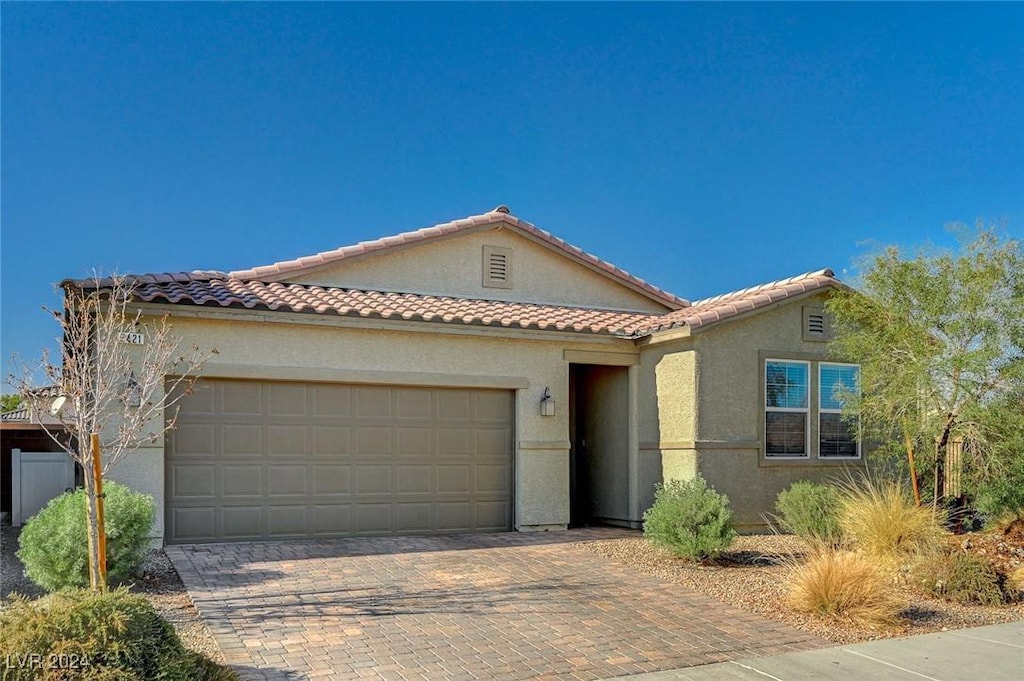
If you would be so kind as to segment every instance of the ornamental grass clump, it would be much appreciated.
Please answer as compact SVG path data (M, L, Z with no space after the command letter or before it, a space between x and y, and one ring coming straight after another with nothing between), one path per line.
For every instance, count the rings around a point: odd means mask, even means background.
M732 522L732 515L727 497L708 487L706 482L700 475L688 481L672 480L657 487L654 504L644 513L644 534L654 544L666 549L677 557L697 561L713 558L730 545L736 535Z
M941 548L944 533L941 514L929 505L916 506L913 500L897 482L881 482L864 479L844 485L839 506L838 524L844 537L855 550L894 566L900 566L915 556L933 554Z
M779 521L784 529L797 535L810 543L828 546L838 546L843 538L839 523L839 512L840 492L835 486L805 481L798 481L778 494L776 505Z
M25 566L25 572L29 579L48 591L89 586L88 546L84 489L58 496L26 523L19 537L20 550L16 553ZM104 486L108 580L115 584L138 575L145 558L154 517L153 498L109 480Z
M895 595L892 581L885 570L879 568L873 560L863 554L851 551L824 548L815 552L804 562L793 566L788 595L789 604L794 610L828 618L844 620L865 626L883 626L895 623L905 605Z

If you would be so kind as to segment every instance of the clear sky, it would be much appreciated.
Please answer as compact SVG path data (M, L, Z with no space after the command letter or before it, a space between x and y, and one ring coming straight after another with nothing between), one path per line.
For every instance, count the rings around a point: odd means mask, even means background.
M39 306L60 304L52 284L93 271L146 272L243 268L287 259L509 205L513 213L665 289L695 299L828 266L850 279L865 242L948 242L946 222L1003 219L1011 236L1024 234L1024 4L486 4L2 4L2 357L35 356L57 331Z

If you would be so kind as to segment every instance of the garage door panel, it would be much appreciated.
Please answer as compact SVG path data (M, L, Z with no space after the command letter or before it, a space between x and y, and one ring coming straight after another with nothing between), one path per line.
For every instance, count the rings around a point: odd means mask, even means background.
M268 535L277 538L289 536L296 537L308 534L307 521L307 508L305 504L297 505L273 505L268 507Z
M316 425L311 427L313 444L312 453L319 457L334 457L347 454L351 451L351 440L352 428L348 426L328 426Z
M436 431L437 453L442 457L448 457L453 456L468 457L472 453L473 437L473 431L467 428L440 428Z
M178 541L198 542L215 540L218 536L216 529L216 509L210 505L206 507L186 507L173 509L169 518L175 529L175 534Z
M511 429L478 428L475 432L474 454L477 458L490 457L505 459L511 447Z
M471 396L467 391L455 390L443 390L436 390L437 408L437 417L441 420L470 420L472 417L472 409Z
M469 502L437 502L437 528L443 531L468 531L472 528L471 516L472 510Z
M471 468L467 465L444 465L437 468L437 476L438 478L437 489L438 494L457 494L461 495L468 494L471 487Z
M433 417L433 400L430 392L422 389L400 388L395 388L396 418L406 420L415 420L430 421Z
M355 415L359 417L382 419L390 418L392 414L391 403L392 392L390 388L370 386L360 386L353 389L356 406Z
M250 506L225 506L221 508L222 533L225 539L251 539L258 538L264 534L263 519L264 507L259 505Z
M398 477L397 494L420 494L425 493L430 494L433 490L433 468L428 465L398 465Z
M429 532L433 526L433 505L430 501L420 502L400 503L396 505L397 532L405 532L412 533Z
M361 495L384 494L391 494L393 490L392 483L392 468L388 465L361 465L356 467L356 494Z
M216 427L210 424L180 423L180 419L177 426L172 432L169 439L173 448L182 456L208 457L216 452Z
M351 391L348 386L324 384L310 386L312 401L312 415L319 417L345 417L351 414Z
M172 493L177 497L184 498L203 498L209 500L216 496L215 484L216 466L209 465L181 464L174 469L171 478Z
M478 465L474 467L475 476L474 487L476 492L487 492L506 493L511 490L511 484L509 472L507 467L503 465Z
M489 391L475 393L475 420L480 421L488 421L502 423L508 423L508 417L512 410L512 404L511 393L504 391Z
M433 429L428 427L396 427L394 431L395 441L395 453L399 458L408 457L430 457L436 449L433 445L434 436Z
M476 527L481 530L498 530L507 527L510 516L510 505L505 501L480 501L475 504L476 518Z
M307 497L310 491L308 468L304 465L269 465L268 469L269 497L290 496Z
M354 533L351 524L351 508L349 504L322 504L313 506L313 533L319 535L348 535Z
M314 496L328 495L350 494L352 474L350 465L316 465L313 471Z
M250 457L259 455L263 449L263 426L256 424L225 424L220 426L220 453L226 456L238 455Z
M306 403L307 395L307 388L304 384L292 383L270 384L268 391L268 415L272 417L287 416L303 416L309 411Z
M229 414L262 415L262 408L263 384L259 383L238 381L240 382L224 382L219 384L221 395L222 413Z
M338 536L510 529L512 500L512 395L511 391L293 383L200 379L193 390L203 398L182 400L178 430L168 435L166 457L168 540L174 543L310 536Z
M221 497L260 497L264 494L262 464L225 464L220 467L221 475Z
M363 455L377 454L384 455L390 454L392 450L392 428L384 426L373 427L360 426L356 432L356 453Z
M369 503L357 504L355 512L357 525L355 529L356 534L388 534L392 532L392 505L389 501L380 503Z

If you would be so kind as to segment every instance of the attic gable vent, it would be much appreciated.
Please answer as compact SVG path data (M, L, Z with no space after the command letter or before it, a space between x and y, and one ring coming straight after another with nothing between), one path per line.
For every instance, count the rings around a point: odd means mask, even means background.
M825 341L829 340L830 328L824 309L821 307L803 307L803 341Z
M490 246L483 246L483 271L482 286L489 288L495 288L512 289L512 250L506 247Z

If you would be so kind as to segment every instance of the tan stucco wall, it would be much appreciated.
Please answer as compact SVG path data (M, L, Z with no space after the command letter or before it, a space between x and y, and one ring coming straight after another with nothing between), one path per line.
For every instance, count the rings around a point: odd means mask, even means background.
M665 312L668 308L596 272L505 228L474 232L346 262L341 262L289 279L294 282L362 289L421 293L485 299L573 305L626 310ZM512 289L483 287L482 282L483 249L485 245L511 248L512 252Z
M659 416L662 468L664 478L685 478L700 472L714 487L729 496L736 521L741 531L764 528L765 514L773 512L777 494L797 479L827 481L862 463L846 461L820 461L813 455L806 461L765 460L761 455L762 428L761 365L764 355L797 356L807 359L826 359L827 344L802 340L803 306L821 305L823 296L793 300L771 310L709 328L690 337L670 342L645 348L644 356L667 352L658 362L657 372L679 374L657 382L657 404L660 412L687 414L686 405L693 401L692 417L675 424ZM817 436L812 418L811 437ZM655 439L645 433L644 440Z
M219 351L203 369L202 376L315 381L494 387L515 388L515 525L523 530L565 527L569 518L568 475L568 366L564 350L635 352L631 341L579 337L571 334L520 336L506 332L505 336L442 333L443 329L432 327L429 334L381 323L374 328L356 328L341 321L316 319L320 325L177 317L174 321L174 333L204 349L215 348ZM158 509L158 529L163 535L164 483L163 446L157 446L118 465L113 476L155 496ZM541 417L539 404L544 388L549 387L557 408L554 417ZM424 324L405 324L409 328L427 329ZM194 314L225 315L195 309ZM269 313L264 319L282 319Z

